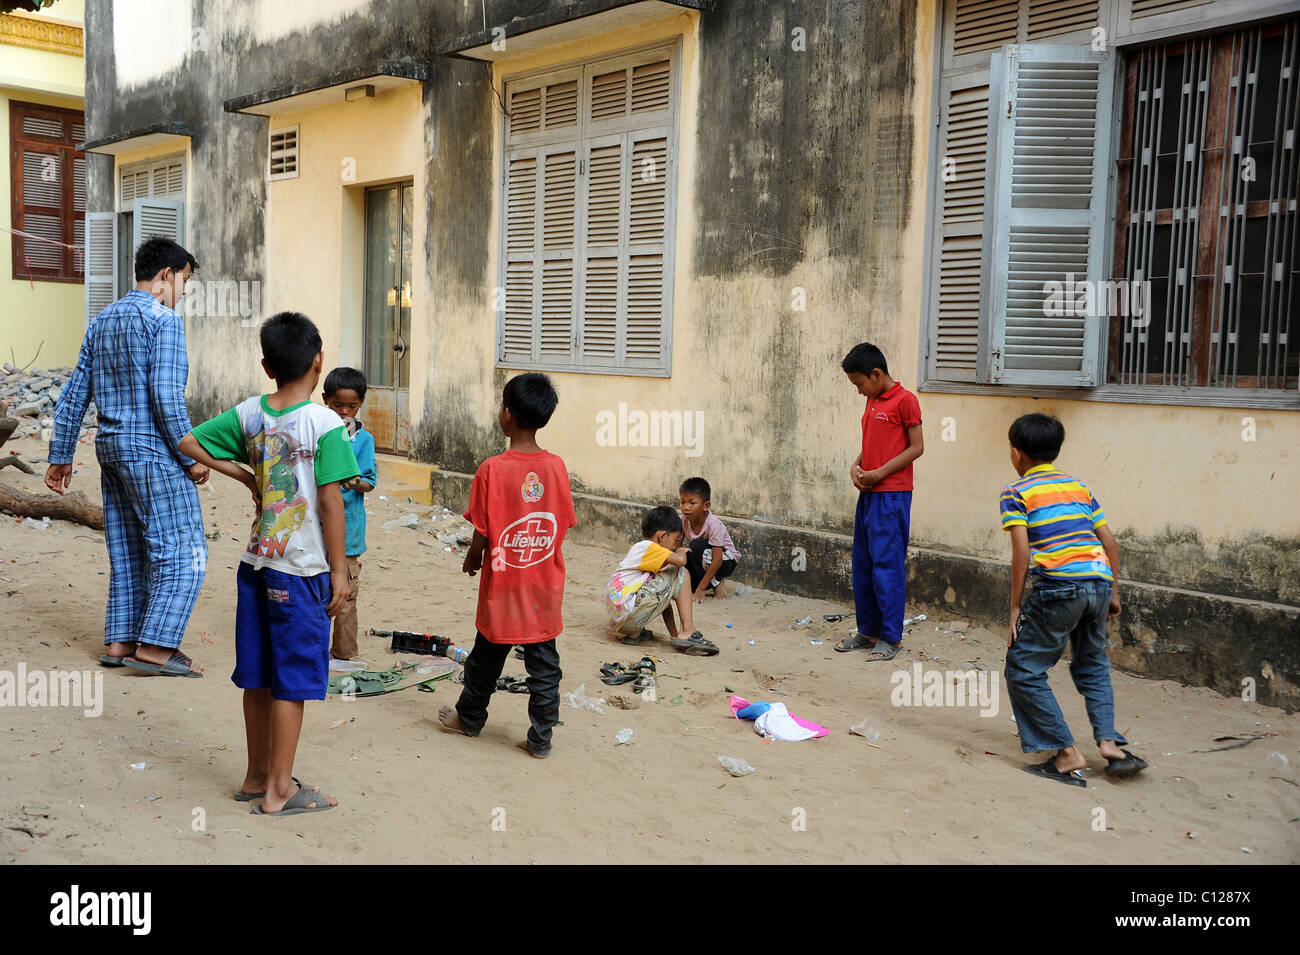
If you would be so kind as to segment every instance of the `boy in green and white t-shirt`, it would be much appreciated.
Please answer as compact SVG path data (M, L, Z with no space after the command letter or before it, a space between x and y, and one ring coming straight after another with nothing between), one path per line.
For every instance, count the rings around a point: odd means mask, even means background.
M274 815L329 809L338 802L293 779L292 770L306 699L324 699L328 683L330 618L340 611L351 593L345 554L344 506L339 483L358 476L359 470L341 418L332 410L309 401L320 378L323 355L320 334L305 315L285 312L268 319L260 329L264 369L278 384L274 395L253 397L193 430L181 443L186 454L248 486L259 509L237 576L236 665L231 681L244 690L244 710L249 749L247 775L235 798L242 801L264 800L254 811Z

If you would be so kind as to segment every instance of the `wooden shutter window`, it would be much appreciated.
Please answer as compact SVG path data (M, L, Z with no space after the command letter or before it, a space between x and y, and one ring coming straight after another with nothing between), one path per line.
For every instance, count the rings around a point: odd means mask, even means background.
M510 135L515 136L541 130L541 100L542 92L540 87L512 92L510 99Z
M665 238L666 204L667 140L661 138L639 141L633 147L631 177L631 211L629 229L629 243L663 243Z
M1093 386L1097 383L1100 315L1078 315L1066 302L1058 315L1049 306L1049 283L1103 280L1111 90L1111 53L1066 46L1012 46L992 57L998 115L992 215L985 223L985 241L990 280L990 315L985 380L1021 384Z
M1099 0L1029 0L1026 38L1032 41L1081 30L1089 30L1099 25Z
M1019 0L957 0L954 17L953 53L957 55L994 48L1017 41Z
M631 96L630 111L635 114L667 109L670 103L670 61L664 60L636 66L632 69Z
M503 330L502 357L507 359L531 360L533 351L533 262L508 262L506 270L505 303Z
M536 159L533 155L513 159L509 165L507 189L507 252L532 252L536 222Z
M115 265L117 257L117 224L115 212L101 213L88 213L86 217L87 241L85 249L85 316L87 324L101 311L116 299L115 276Z
M81 282L84 268L85 158L76 150L78 129L84 133L84 117L80 111L9 101L11 153L11 226L15 231L12 241L12 277L19 280Z
M1213 0L1131 0L1130 14L1131 18L1136 19L1172 12L1203 5L1213 2Z
M591 82L591 102L590 117L595 121L627 115L627 74L625 69L593 76Z
M548 130L576 126L578 118L578 81L574 79L564 83L550 85L546 87L544 108L544 128Z
M932 364L933 375L946 380L975 381L979 345L982 243L985 200L988 133L989 86L980 85L969 88L948 90L942 120L940 178L941 183L937 290L935 294L935 335Z
M572 248L574 244L576 205L576 153L567 152L547 154L545 161L543 199L543 227L542 244L545 249Z
M171 200L155 199L136 199L133 208L133 227L132 250L137 249L147 239L154 236L162 236L184 246L184 222L183 203Z
M625 350L629 364L656 364L662 360L663 340L663 286L664 260L662 255L631 255L628 271L627 318Z

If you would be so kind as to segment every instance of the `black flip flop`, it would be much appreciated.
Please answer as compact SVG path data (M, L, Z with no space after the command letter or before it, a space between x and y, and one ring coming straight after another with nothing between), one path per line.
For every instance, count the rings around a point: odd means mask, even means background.
M865 636L855 631L852 636L843 639L839 641L834 645L834 649L839 652L847 652L859 649L868 649L873 648L876 642Z
M622 644L630 646L638 646L653 641L655 638L652 632L647 629L643 629L636 635L623 636L620 641Z
M702 633L696 630L687 638L677 638L669 641L672 646L684 652L692 655L709 656L716 655L720 649L712 642L703 637Z
M127 665L123 662L126 657L118 657L107 654L102 654L99 659L99 663L104 666L118 668Z
M1063 773L1055 766L1055 756L1051 756L1043 764L1031 764L1023 767L1024 771L1039 777L1064 783L1069 785L1086 788L1087 784L1085 779L1081 776L1077 775L1078 771L1072 771L1068 773Z
M621 685L637 679L638 674L635 667L631 668L625 667L620 663L605 663L601 667L602 683L613 686Z
M1105 769L1105 775L1122 778L1134 776L1149 765L1146 761L1132 754L1124 748L1124 759L1109 761Z

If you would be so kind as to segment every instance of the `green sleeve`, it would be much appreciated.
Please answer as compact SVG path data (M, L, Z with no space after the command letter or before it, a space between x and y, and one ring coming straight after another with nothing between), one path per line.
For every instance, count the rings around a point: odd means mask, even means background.
M232 408L193 429L193 435L203 448L214 458L221 460L233 460L245 464L249 463L241 422L237 410Z
M347 480L361 475L351 444L346 435L346 428L338 427L322 435L317 444L314 462L314 469L317 486Z

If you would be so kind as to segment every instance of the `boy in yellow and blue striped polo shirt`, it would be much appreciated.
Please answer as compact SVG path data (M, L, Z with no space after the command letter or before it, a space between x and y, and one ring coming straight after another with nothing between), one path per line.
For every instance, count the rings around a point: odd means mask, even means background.
M1058 751L1043 763L1024 767L1031 774L1081 787L1087 784L1079 773L1086 765L1047 681L1047 671L1059 661L1068 642L1072 652L1070 672L1077 690L1083 695L1096 742L1107 761L1106 775L1131 776L1146 767L1146 762L1121 748L1127 742L1114 727L1114 702L1106 644L1106 620L1122 612L1114 584L1119 548L1100 506L1085 484L1053 467L1064 439L1064 426L1054 417L1031 413L1016 419L1009 431L1011 461L1021 479L1003 489L1000 505L1002 527L1012 535L1011 620L1005 677L1024 752ZM1021 608L1024 581L1032 559L1034 588Z

